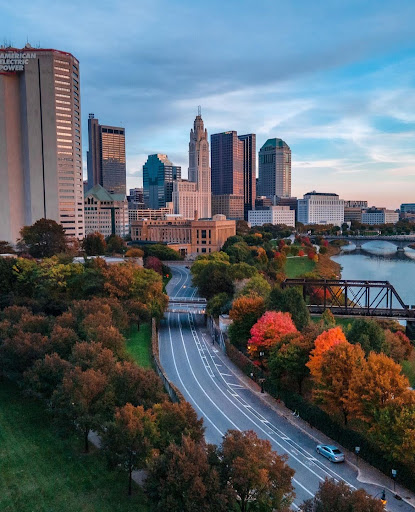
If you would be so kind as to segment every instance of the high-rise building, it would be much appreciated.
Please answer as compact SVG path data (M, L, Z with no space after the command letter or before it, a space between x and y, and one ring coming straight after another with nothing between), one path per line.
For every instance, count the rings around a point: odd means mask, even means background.
M298 213L297 211L298 222L302 223L306 225L313 224L330 224L341 227L344 222L344 200L340 199L338 195L333 193L321 193L314 191L304 195L303 198L298 200Z
M259 172L258 195L270 197L276 196L283 197L291 197L291 151L288 145L283 140L276 138L266 140L259 152Z
M244 169L243 165L244 159L244 142L239 139L236 131L225 132L211 135L211 166L212 196L217 196L221 196L221 200L217 201L212 197L212 215L221 214L226 214L226 211L220 211L213 207L214 202L218 208L226 204L225 196L232 196L231 200L233 204L241 204L241 209L236 214L238 219L244 219Z
M80 90L79 61L70 53L49 49L34 49L28 44L22 49L0 47L0 239L16 242L21 228L43 218L52 219L62 224L68 236L80 238L84 236L83 185L82 168Z
M195 119L193 128L190 132L188 180L179 180L174 183L173 194L173 201L176 214L180 214L184 219L207 218L211 218L211 172L209 164L209 148L208 135L201 116L201 112L199 107L199 112Z
M165 154L155 154L148 156L147 162L143 166L143 179L144 201L146 208L157 209L165 207L167 202L172 202L173 182L181 178L181 167L173 164Z
M125 143L125 129L121 127L117 127L104 125L100 125L94 114L89 114L88 125L88 131L89 149L87 153L88 187L91 188L99 184L109 192L117 194L126 194L126 166Z
M243 142L243 177L244 199L244 219L248 221L248 211L255 209L256 187L256 135L254 134L239 135L237 138Z

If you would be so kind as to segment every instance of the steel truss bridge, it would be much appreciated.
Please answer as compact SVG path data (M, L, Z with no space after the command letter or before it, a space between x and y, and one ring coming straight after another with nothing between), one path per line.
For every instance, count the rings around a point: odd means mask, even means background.
M293 287L298 287L302 289L302 293L311 314L322 314L327 308L335 315L350 317L357 316L364 316L408 320L414 326L415 316L415 309L404 303L395 289L388 281L333 280L303 279L286 279L282 284L282 288Z
M187 313L202 314L206 314L207 301L203 298L191 297L170 297L167 312L176 313Z

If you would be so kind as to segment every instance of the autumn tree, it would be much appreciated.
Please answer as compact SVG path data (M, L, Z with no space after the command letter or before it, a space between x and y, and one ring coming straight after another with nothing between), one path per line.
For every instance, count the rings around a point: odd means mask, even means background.
M381 326L374 320L368 319L356 319L352 324L351 328L348 333L347 336L349 342L354 344L359 343L367 355L372 351L379 353L385 350L385 333Z
M159 275L163 275L163 265L160 259L154 256L149 256L145 259L144 266L145 268L153 270L159 274Z
M280 341L284 335L298 332L293 322L289 313L276 312L272 311L267 311L253 326L250 331L251 337L248 342L248 351L253 358L258 358L260 350L268 353L270 349Z
M99 232L94 232L86 235L82 242L82 247L85 252L88 256L99 255L104 255L106 251L107 247L106 241L104 236Z
M68 359L74 346L79 340L77 333L71 328L67 327L63 327L59 324L55 324L51 333L49 342L50 346L50 352L53 353L53 352L57 354L64 359Z
M43 258L52 256L59 253L65 252L67 248L67 243L64 229L61 224L56 223L54 220L43 218L37 221L31 226L25 226L21 229L20 234L21 238L19 242L19 246L24 248L28 251L30 255L36 258Z
M15 376L19 377L34 364L37 359L42 359L49 349L49 340L47 337L37 333L24 332L18 329L14 336L5 339L0 346L0 367L5 374L11 377Z
M214 448L203 441L197 442L188 437L183 437L180 446L172 443L159 457L155 457L149 467L149 474L145 484L145 488L151 502L153 511L168 512L192 512L196 510L200 512L228 512L231 508L228 503L228 490L221 482L218 471L210 462L215 457Z
M288 511L295 495L293 491L292 480L294 472L286 463L288 457L279 455L272 450L271 443L267 440L260 439L255 432L251 431L242 432L234 430L230 430L225 434L220 452L220 458L222 462L225 478L234 493L234 499L241 512L246 512L251 509L252 504L257 510L265 510Z
M316 339L314 348L311 352L309 361L307 365L315 379L321 379L322 362L322 357L324 353L340 343L343 343L347 341L345 335L340 327L336 327L322 332Z
M83 372L89 369L93 369L101 372L106 375L110 375L115 370L116 360L114 354L110 349L104 348L101 343L89 342L77 342L73 348L69 360L71 364L80 368Z
M162 402L168 398L165 393L160 379L153 370L141 368L137 364L126 361L121 361L116 363L111 373L110 380L111 385L114 391L115 403L118 407L130 402L133 406L142 406L146 409L152 407L155 403Z
M140 249L132 247L126 251L125 256L127 258L142 258L144 255L144 251Z
M124 407L118 408L115 413L114 421L107 424L105 429L102 434L102 448L107 457L110 467L116 468L120 468L128 473L128 494L132 495L132 472L137 469L141 469L145 467L150 456L157 438L157 430L153 413L150 411L145 411L143 407L139 406L135 407L128 402Z
M159 433L157 443L157 447L163 451L167 448L170 443L180 444L183 436L188 437L197 443L202 442L204 434L203 419L198 419L196 412L188 402L184 401L177 403L173 403L167 400L161 403L155 404L153 408Z
M249 279L237 295L238 296L251 296L256 295L261 297L266 301L271 291L271 286L268 281L264 278L262 274L257 273Z
M290 287L284 290L275 286L271 292L268 301L268 309L290 313L293 321L298 329L301 330L310 322L310 317L307 306L301 293L296 288Z
M107 252L111 254L122 254L125 252L126 246L126 242L119 236L115 234L113 234L106 238L107 250Z
M229 337L231 342L237 347L245 349L247 342L250 337L250 331L252 327L263 314L265 311L265 303L263 298L259 296L243 296L233 301L232 308L228 314L233 321L229 328Z
M273 347L270 353L268 361L268 365L272 378L279 383L284 379L290 381L294 380L297 384L298 392L302 395L302 387L304 380L310 373L306 363L308 362L311 350L314 346L314 340L308 336L305 336L300 333L294 333L282 337L280 342Z
M404 403L409 391L409 381L402 373L402 367L384 354L378 354L372 351L359 372L354 372L351 379L349 394L349 402L348 406L352 414L363 421L372 424L378 411L392 404Z
M343 417L344 424L347 425L350 404L349 397L350 382L355 372L360 372L365 362L365 355L360 345L353 345L347 342L343 342L336 345L322 354L322 362L321 367L317 368L314 365L311 374L315 379L316 387L314 391L315 398L328 405L330 409L336 409L340 411Z
M71 364L67 361L63 359L56 353L50 354L52 355L46 354L44 358L36 360L32 367L24 373L25 386L35 395L49 400L52 397L53 393L61 383L64 375L71 368Z
M345 482L341 480L337 482L333 479L327 479L323 482L319 484L319 489L313 498L303 503L300 509L303 512L382 512L386 510L381 500L371 496L362 489L354 490Z
M83 371L79 366L66 372L64 376L61 384L55 391L52 396L53 408L57 413L62 425L75 431L83 438L85 452L89 453L89 445L88 436L91 430L97 430L105 421L109 419L112 412L112 405L113 397L108 388L108 377L101 370L95 370L91 368Z
M412 344L410 340L404 333L400 331L392 332L390 329L385 330L385 335L384 352L389 356L396 362L401 362L408 359L411 355L413 350Z

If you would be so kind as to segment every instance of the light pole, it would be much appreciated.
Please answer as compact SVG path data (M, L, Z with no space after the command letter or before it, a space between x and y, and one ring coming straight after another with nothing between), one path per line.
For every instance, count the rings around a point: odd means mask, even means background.
M263 362L262 362L264 354L266 354L262 351L259 352L260 362L261 369L262 371L264 370L263 366Z
M360 459L358 459L360 451L360 447L358 446L355 447L356 459L356 464L358 468L358 460Z
M392 469L391 471L393 480L394 482L394 492L395 494L396 486L397 471L396 469Z

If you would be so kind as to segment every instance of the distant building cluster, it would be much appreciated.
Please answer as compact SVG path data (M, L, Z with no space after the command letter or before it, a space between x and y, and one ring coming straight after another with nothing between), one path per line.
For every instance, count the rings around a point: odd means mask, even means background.
M257 153L255 133L239 135L233 130L213 134L209 137L202 118L200 107L190 132L188 178L183 179L181 167L176 165L163 153L149 155L143 167L143 187L130 189L126 196L126 135L124 127L101 124L92 112L88 119L87 181L83 181L82 162L79 61L69 53L56 50L31 48L28 43L24 49L2 48L5 53L24 53L29 56L18 69L0 71L0 228L0 239L15 243L22 227L44 217L53 219L62 224L68 236L81 239L87 234L98 231L107 237L114 234L124 237L130 234L134 240L157 241L180 245L185 254L210 252L224 242L226 234L235 233L235 221L246 220L253 226L280 224L295 228L295 223L338 225L354 221L370 225L395 223L400 219L415 220L415 203L404 203L398 212L368 205L367 201L340 199L337 194L312 191L298 199L291 194L291 149L285 141L277 137L266 140Z

